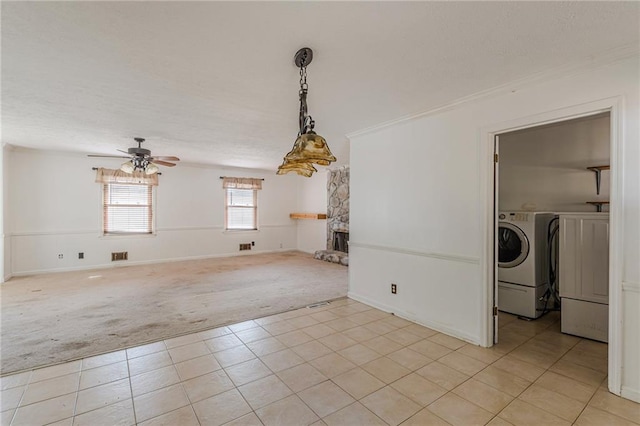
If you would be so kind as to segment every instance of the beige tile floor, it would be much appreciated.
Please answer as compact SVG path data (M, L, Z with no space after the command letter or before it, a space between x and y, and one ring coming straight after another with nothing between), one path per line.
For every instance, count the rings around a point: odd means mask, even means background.
M342 299L317 308L306 308L128 349L1 378L1 424L6 425L253 425L473 425L477 424L504 425L640 425L640 405L610 394L606 389L607 345L559 333L557 312L530 323L505 314L500 317L500 343L492 349L480 348L349 299Z

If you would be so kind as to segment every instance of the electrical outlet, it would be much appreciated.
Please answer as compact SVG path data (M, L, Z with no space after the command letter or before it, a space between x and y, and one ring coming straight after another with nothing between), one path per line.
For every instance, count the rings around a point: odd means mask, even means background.
M397 285L393 283L391 285L391 293L393 294L397 294Z
M63 259L63 254L58 254L58 259Z
M255 246L255 241L252 241L251 244L253 246Z
M84 252L79 252L78 255L78 259L84 259Z

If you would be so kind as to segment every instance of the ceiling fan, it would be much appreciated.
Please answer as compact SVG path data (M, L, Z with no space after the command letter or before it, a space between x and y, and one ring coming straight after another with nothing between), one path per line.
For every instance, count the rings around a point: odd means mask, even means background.
M117 150L128 155L127 156L107 155L98 155L90 154L89 157L116 158L125 158L130 160L121 165L121 170L127 173L131 173L137 170L149 175L159 172L157 165L160 165L170 167L174 167L176 161L180 161L179 157L171 156L152 156L150 150L142 148L141 145L146 139L137 137L133 139L138 143L138 147L130 147L127 151Z

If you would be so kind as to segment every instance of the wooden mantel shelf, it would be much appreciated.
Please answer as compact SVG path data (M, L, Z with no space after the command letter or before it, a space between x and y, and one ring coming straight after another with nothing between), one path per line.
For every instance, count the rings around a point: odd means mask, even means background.
M318 220L327 218L327 215L323 213L290 213L290 218L293 219L316 219Z

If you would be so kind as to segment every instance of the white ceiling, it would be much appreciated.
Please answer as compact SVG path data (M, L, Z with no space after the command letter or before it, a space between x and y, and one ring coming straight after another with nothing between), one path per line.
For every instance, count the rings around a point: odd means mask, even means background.
M229 166L275 169L292 145L297 132L298 92L298 70L293 64L293 54L304 45L314 49L314 62L308 67L309 107L319 133L325 137L340 163L348 163L347 134L386 121L432 108L459 98L571 62L580 61L622 46L639 45L639 2L171 2L2 2L2 141L16 146L106 154L132 146L133 136L147 137L146 147L158 155L177 155L186 161Z

